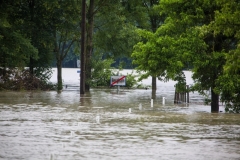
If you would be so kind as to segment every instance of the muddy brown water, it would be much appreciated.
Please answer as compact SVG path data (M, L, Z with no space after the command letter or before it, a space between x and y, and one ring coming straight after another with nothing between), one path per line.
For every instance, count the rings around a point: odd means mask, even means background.
M210 113L210 107L197 102L202 102L202 97L192 94L190 97L191 104L185 104L173 105L173 99L174 91L172 87L158 88L157 97L153 104L152 108L150 104L151 90L130 90L122 89L119 93L114 89L93 89L88 93L81 97L78 89L72 85L60 93L54 91L40 92L0 92L0 159L41 159L45 160L86 159L121 159L125 160L130 159L185 160L190 159L199 160L212 159L210 160L240 159L240 115L224 113L224 108L221 106L222 113ZM166 97L166 104L162 105L162 96ZM140 102L143 108L139 110ZM131 107L131 113L128 111Z

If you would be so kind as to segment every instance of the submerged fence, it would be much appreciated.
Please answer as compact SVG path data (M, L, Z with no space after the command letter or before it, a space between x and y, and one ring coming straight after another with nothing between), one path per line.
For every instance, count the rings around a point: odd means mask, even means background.
M183 103L189 103L189 85L186 85L184 91L178 91L178 89L176 85L174 100L174 104Z

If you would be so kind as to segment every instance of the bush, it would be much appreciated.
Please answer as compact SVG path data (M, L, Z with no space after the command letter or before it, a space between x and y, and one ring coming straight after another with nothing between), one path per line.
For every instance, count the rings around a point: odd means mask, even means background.
M33 75L28 71L30 70L21 70L14 68L15 69L11 69L5 70L1 69L1 73L5 73L0 75L0 90L51 90L55 88L54 84L48 83L42 79L37 77L38 76Z
M137 82L135 74L134 76L133 73L129 74L127 74L126 79L126 87L128 88L132 88L137 85Z
M102 60L101 58L97 58L92 60L92 68L93 68L91 72L91 80L87 81L86 84L87 82L90 86L91 87L105 86L109 86L110 84L110 76L114 74L112 70L111 65L113 62L113 60L111 59L106 59Z

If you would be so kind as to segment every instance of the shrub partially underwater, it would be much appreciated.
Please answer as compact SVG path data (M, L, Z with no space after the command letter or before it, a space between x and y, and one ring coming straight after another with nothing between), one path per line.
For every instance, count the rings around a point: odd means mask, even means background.
M31 74L29 70L20 70L15 68L13 69L2 69L1 67L0 72L0 90L51 90L55 89L55 85L50 82L48 82L48 80L45 75L44 78L36 74L35 75ZM52 73L44 73L48 75Z

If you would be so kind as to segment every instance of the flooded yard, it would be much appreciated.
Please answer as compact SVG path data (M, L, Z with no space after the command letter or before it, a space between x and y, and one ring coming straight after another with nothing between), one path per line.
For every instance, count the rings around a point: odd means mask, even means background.
M82 97L79 93L79 85L76 83L67 83L67 79L65 82L69 87L64 89L60 94L54 91L43 92L39 91L35 92L0 92L0 159L24 159L63 160L68 159L72 160L85 159L120 159L124 160L133 159L138 159L185 160L190 159L198 160L209 159L215 160L228 159L240 159L240 119L239 114L232 114L224 113L224 107L220 106L221 113L210 113L211 107L202 105L203 98L197 94L190 94L190 104L184 104L174 105L173 101L174 93L174 88L172 84L160 85L158 87L156 100L153 101L153 107L151 107L151 90L145 90L137 89L133 90L121 89L119 93L114 89L93 89ZM166 103L162 105L162 97L166 97Z

